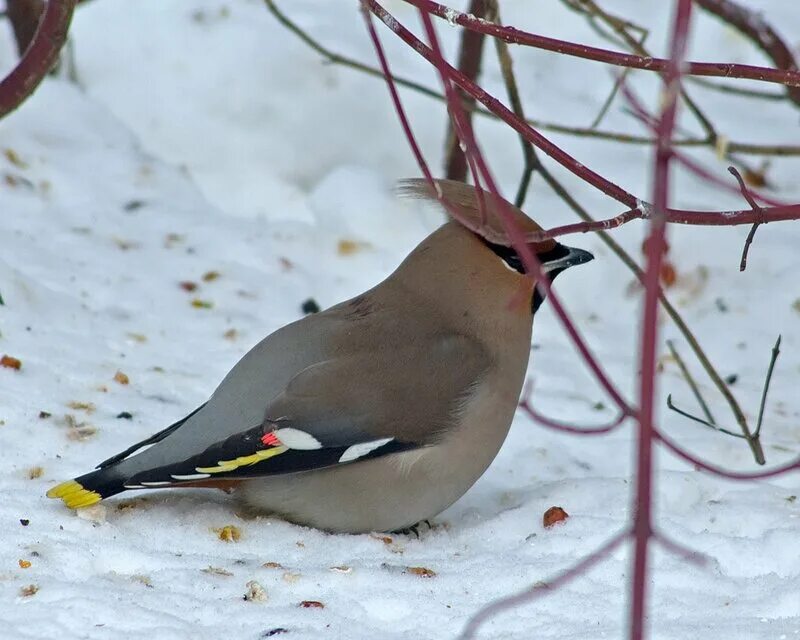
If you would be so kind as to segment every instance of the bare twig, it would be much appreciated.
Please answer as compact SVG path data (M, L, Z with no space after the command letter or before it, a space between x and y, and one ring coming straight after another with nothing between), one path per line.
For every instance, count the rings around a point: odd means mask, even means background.
M792 51L770 24L766 22L761 14L752 9L738 4L732 0L696 0L698 6L719 18L739 31L743 35L748 38L772 60L777 68L796 70L798 67ZM800 88L789 86L786 90L789 98L795 105L800 106Z
M628 417L636 417L631 413L622 409L618 416L612 421L606 424L587 427L582 427L561 421L549 418L538 412L533 406L531 402L531 396L533 384L529 380L523 390L519 407L526 413L536 422L544 426L553 430L572 434L583 435L603 435L611 432L615 430L623 424Z
M552 158L586 182L631 209L636 209L642 218L647 217L649 206L632 194L578 161L525 122L494 97L437 56L435 52L421 41L403 25L376 0L362 0L369 10L417 53L438 66L455 85L459 86L498 115L502 120ZM724 225L746 224L754 222L756 216L751 210L743 211L705 212L670 209L664 211L668 221L674 223ZM800 219L800 204L786 207L771 207L763 212L773 221L781 219ZM432 5L428 0L406 0L412 4ZM492 23L483 21L481 29L490 29Z
M738 87L707 79L707 78L694 77L686 79L691 83L718 92L745 98L780 102L786 100L786 94L774 91L770 91Z
M520 118L525 119L525 114L513 69L513 61L507 43L495 38L496 50L505 86L513 112ZM541 167L541 163L536 153L535 148L524 136L518 135L523 153L523 171L514 201L515 206L521 207L524 203L533 173L537 169ZM488 0L489 8L486 18L499 24L501 19L497 0Z
M737 180L741 193L756 214L760 214L763 218L763 210L755 201L743 178L739 172L735 167L731 166L727 169ZM744 245L740 262L740 272L745 271L747 264L748 253L754 239L755 234L760 224L768 222L764 219L763 222L759 220L753 224L749 232Z
M469 621L459 637L459 640L471 640L475 638L479 629L486 621L504 611L535 600L550 593L584 573L594 566L608 557L631 535L629 529L618 533L602 546L567 570L543 582L538 582L531 587L511 596L496 600L478 611Z
M754 437L758 437L761 430L766 403L767 396L770 385L775 364L780 353L781 336L779 335L773 348L771 353L771 357L765 381L761 398L756 428L754 433Z
M266 6L278 21L331 64L337 64L379 79L384 80L381 69L332 51L322 45L280 11L273 0L264 0ZM599 130L589 127L577 127L534 119L526 119L527 123L538 129L561 134L636 145L651 145L655 143L654 137L633 135L628 133ZM727 141L727 149L732 153L778 156L791 156L800 155L800 145L770 145L732 141ZM394 74L393 80L398 85L435 100L445 102L445 96L439 92L415 81ZM708 139L687 138L673 141L674 146L689 147L709 147ZM474 113L498 121L498 116L482 106L476 106Z
M462 29L460 48L458 59L458 69L468 78L475 80L480 75L485 35L464 29ZM447 127L445 147L445 176L449 179L460 181L466 181L467 171L467 158L465 152L461 147L459 139L451 122ZM488 6L486 0L470 0L469 13L479 18L484 18ZM471 120L476 104L475 98L459 91L467 120Z
M685 380L690 388L704 413L708 422L712 425L717 424L710 410L701 393L697 384L685 363L679 354L672 340L667 340L666 343ZM670 399L668 396L668 404Z
M764 471L749 473L730 471L724 468L705 461L685 451L659 429L655 432L658 439L665 447L679 458L701 470L719 477L734 480L760 480L778 476L800 469L800 455L781 465Z
M57 61L59 53L66 39L76 0L60 0L48 2L32 40L18 64L0 83L0 118L15 110L36 88Z
M32 40L39 22L44 5L43 0L6 0L6 16L11 23L19 55L23 56Z
M671 394L669 394L667 398L667 407L671 410L688 419L703 425L715 431L717 431L733 437L745 439L744 435L740 433L736 433L723 428L719 427L714 423L702 418L698 417L683 410L674 405Z
M633 576L630 586L631 602L629 617L630 640L644 639L648 586L649 547L654 532L652 503L653 481L653 452L655 441L655 401L656 395L659 282L664 255L666 251L667 217L670 177L670 164L673 154L671 140L677 118L678 98L681 92L681 79L687 46L693 0L676 0L674 23L671 34L670 55L664 79L665 85L661 99L662 109L658 123L653 176L653 214L646 243L645 291L641 324L638 428L637 441L636 481L634 505L634 528Z
M648 57L622 53L543 36L510 27L500 26L484 21L478 20L469 15L430 0L404 0L407 2L431 14L472 30L505 40L510 43L522 45L613 65L663 73L668 71L670 61L666 59ZM775 69L750 65L728 63L684 62L684 71L686 75L745 79L778 84L791 87L800 87L800 71L789 69Z

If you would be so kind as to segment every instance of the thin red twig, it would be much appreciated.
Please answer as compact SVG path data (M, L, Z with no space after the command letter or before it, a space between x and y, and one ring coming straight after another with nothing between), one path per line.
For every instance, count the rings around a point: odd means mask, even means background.
M763 209L756 203L754 198L757 194L753 193L747 186L743 178L737 169L729 165L728 170L737 180L741 194L751 206L752 210L763 219L754 223L749 232L744 245L740 262L740 273L746 270L748 255L758 227L766 222L763 218Z
M640 358L639 426L637 444L636 482L634 524L633 530L635 539L629 622L631 640L642 640L645 636L649 551L649 545L653 532L652 514L654 425L656 394L656 375L659 298L659 282L664 255L667 249L666 238L666 211L668 206L670 179L670 163L673 153L671 142L676 121L678 101L681 87L681 75L687 44L691 16L692 0L677 0L664 92L662 98L663 110L658 124L654 166L653 193L654 214L652 218L650 232L646 242L646 256L644 308L642 316Z
M747 37L766 53L779 69L798 69L794 55L789 47L771 25L766 22L761 14L754 9L739 5L731 0L696 0L698 6L715 15ZM800 88L786 88L789 99L800 106Z
M529 603L551 592L568 583L573 579L583 574L600 562L605 559L631 535L629 529L618 533L602 546L564 572L542 583L538 583L529 588L511 596L494 601L477 612L469 621L459 637L459 640L472 640L476 635L478 630L486 621L504 611L520 605Z
M473 80L477 80L480 73L485 39L485 35L465 29L461 36L461 42L458 60L458 67L460 71ZM465 152L461 148L458 137L451 125L448 129L445 158L445 178L465 182L467 173L467 160ZM487 0L470 0L468 11L471 15L481 18L485 16L487 9ZM472 121L475 104L474 98L463 95L467 120Z
M375 0L361 0L365 5L401 39L438 68L444 69L450 79L538 148L573 173L607 195L624 204L631 209L639 209L644 219L649 215L649 205L579 162L533 128L483 89L445 62L437 62L433 51L401 24ZM669 209L665 212L668 222L672 223L714 226L729 226L755 223L753 210L708 212L674 209ZM764 208L764 217L770 221L793 220L800 218L800 204L781 207Z
M549 280L542 270L539 261L526 242L525 236L514 222L511 213L507 209L510 205L500 196L490 172L477 146L470 124L464 119L463 106L457 96L447 74L448 65L444 61L430 17L423 13L421 17L431 43L432 60L439 70L456 130L465 144L467 157L473 158L488 190L499 204L498 211L502 222L515 249L518 253L528 273L536 279L537 285L543 288L550 299L550 304L568 335L588 366L604 389L623 412L631 414L633 410L604 371L575 326L570 320L558 297L552 291ZM362 0L363 3L371 4L371 0Z
M727 191L739 193L740 189L719 177L686 154L673 147L673 156L675 160L700 177ZM653 133L657 133L658 120L647 111L644 106L630 86L623 80L620 86L622 95L626 100L634 117L644 124ZM791 206L790 204L750 189L746 198L754 211L763 212L759 207L754 207L750 202L750 195L766 204L778 207Z
M596 425L588 427L582 427L549 418L538 412L531 403L530 397L532 384L528 382L523 390L522 399L518 406L536 422L550 429L561 432L580 435L603 435L612 432L618 428L624 423L626 419L634 416L622 410L619 415L612 421L603 425Z
M734 480L748 481L765 479L781 475L793 471L800 470L800 456L784 464L769 470L751 473L730 471L726 469L705 461L687 452L664 434L663 431L657 429L654 434L666 448L682 460L693 465L698 469L719 477Z
M668 72L670 60L623 53L542 36L514 28L485 21L429 0L404 0L409 3L449 22L512 43L619 66L658 72ZM742 64L718 63L685 62L682 70L685 75L747 79L779 84L792 87L800 87L800 72L791 69L781 70Z
M0 83L0 118L15 110L36 88L57 61L59 53L66 39L76 0L51 0L46 6L33 39L18 64Z

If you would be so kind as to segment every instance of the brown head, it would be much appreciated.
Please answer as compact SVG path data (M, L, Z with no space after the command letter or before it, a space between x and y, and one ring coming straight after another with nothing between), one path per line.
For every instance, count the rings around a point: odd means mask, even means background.
M435 201L439 201L439 195L455 210L458 222L473 233L500 261L502 265L518 274L524 274L525 270L521 258L515 249L503 223L503 214L510 215L515 228L526 238L526 244L537 257L551 281L560 273L569 267L585 263L593 259L592 254L584 250L566 246L550 238L541 239L542 228L521 210L500 197L461 182L440 179L435 181L439 194L435 193L425 179L408 179L401 182L398 190L401 195ZM544 299L538 286L533 294L532 311L536 311Z

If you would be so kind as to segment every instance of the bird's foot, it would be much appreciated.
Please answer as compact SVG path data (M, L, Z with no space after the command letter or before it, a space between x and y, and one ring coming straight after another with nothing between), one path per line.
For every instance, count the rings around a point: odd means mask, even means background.
M418 539L420 538L420 533L419 529L423 524L427 525L427 530L429 531L433 529L433 526L428 519L424 519L409 527L390 532L394 534L413 535Z

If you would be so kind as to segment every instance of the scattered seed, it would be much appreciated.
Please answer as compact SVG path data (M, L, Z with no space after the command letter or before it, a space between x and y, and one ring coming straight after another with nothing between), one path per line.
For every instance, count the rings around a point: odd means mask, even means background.
M7 355L3 355L0 359L0 366L16 370L21 370L22 362L18 358Z
M52 415L51 413L47 411L41 410L37 416L41 419L47 419L51 417Z
M206 568L201 570L203 572L209 574L222 576L229 577L234 575L233 573L222 568L210 566Z
M207 272L201 277L204 282L211 282L218 279L221 274L217 271L212 270Z
M238 542L241 536L241 532L239 528L233 525L227 525L218 529L214 529L214 532L218 534L219 539L225 542Z
M341 256L348 256L353 254L370 245L366 243L347 239L340 239L337 244L337 253Z
M43 467L39 466L33 466L28 471L28 478L32 480L40 478L43 475L44 471Z
M321 609L325 607L323 603L319 601L307 600L299 602L298 607L305 608L319 608Z
M23 559L19 559L18 561L19 567L23 569L27 569L31 567L32 563L30 561Z
M39 589L38 585L31 584L26 586L25 586L20 589L19 593L21 597L30 597L36 594Z
M569 518L569 514L565 510L558 506L553 506L546 511L543 516L543 525L545 528L549 528L560 522L562 522Z
M178 284L180 288L187 292L192 292L196 290L198 286L197 284L191 281L183 281Z
M114 381L121 385L128 385L130 381L128 375L118 370L113 377Z
M338 566L333 566L328 569L331 571L337 573L348 574L352 572L352 568L348 566L344 565Z
M96 410L96 406L90 402L82 402L75 401L68 403L68 407L74 410L80 410L84 411L88 414L92 413Z
M434 571L426 567L408 567L407 570L408 573L424 578L431 578L437 575Z
M196 298L191 301L192 307L200 309L210 309L214 307L213 302L199 299L200 298Z

